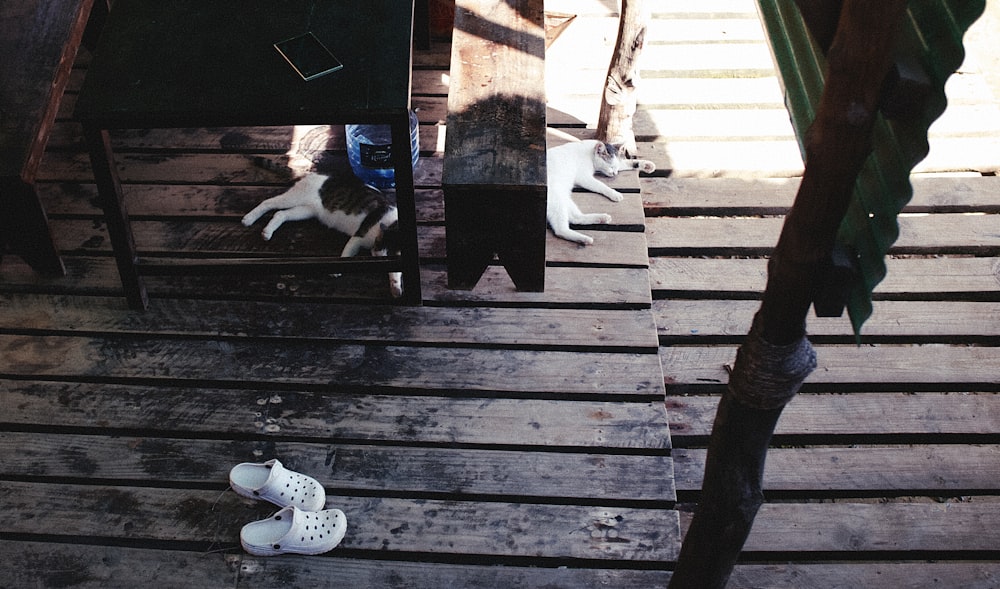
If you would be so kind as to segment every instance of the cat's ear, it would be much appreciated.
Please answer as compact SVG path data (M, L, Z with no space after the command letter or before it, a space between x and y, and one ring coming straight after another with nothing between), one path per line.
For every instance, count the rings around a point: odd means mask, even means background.
M606 157L608 153L606 144L600 141L599 140L595 146L595 155L602 158Z

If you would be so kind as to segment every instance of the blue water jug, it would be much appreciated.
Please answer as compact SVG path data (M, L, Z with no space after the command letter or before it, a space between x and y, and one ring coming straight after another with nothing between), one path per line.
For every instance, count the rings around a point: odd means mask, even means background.
M346 139L349 162L354 173L364 182L381 189L395 188L395 182L391 151L391 134L389 125L345 125ZM411 158L414 169L419 159L419 127L416 113L411 110L409 118Z

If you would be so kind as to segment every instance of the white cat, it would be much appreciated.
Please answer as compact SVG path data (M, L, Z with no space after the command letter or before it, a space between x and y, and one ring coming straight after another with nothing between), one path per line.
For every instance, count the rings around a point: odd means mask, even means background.
M586 245L593 244L593 238L569 228L571 223L580 225L607 224L611 222L610 215L599 213L583 214L571 197L574 185L599 194L615 202L622 201L623 195L594 177L596 173L613 178L622 170L638 169L647 173L655 172L655 164L647 160L634 160L619 157L618 147L594 140L585 140L547 149L547 220L556 236Z
M385 256L390 253L399 255L400 247L397 209L382 192L370 186L365 185L352 176L348 179L334 179L326 175L309 173L302 177L286 192L265 200L243 217L242 222L244 226L251 226L263 215L271 211L276 211L262 231L264 240L270 240L274 233L284 222L315 219L324 225L351 236L340 254L344 257L352 257L364 250L370 251L373 256ZM395 298L402 295L402 278L400 272L392 272L390 276L390 292Z

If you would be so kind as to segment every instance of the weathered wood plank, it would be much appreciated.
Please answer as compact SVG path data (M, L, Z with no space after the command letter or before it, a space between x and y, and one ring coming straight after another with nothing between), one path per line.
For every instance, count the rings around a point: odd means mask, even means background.
M744 139L736 138L731 141L715 138L711 140L693 140L675 139L667 142L660 139L658 130L654 136L638 136L638 157L651 160L657 165L657 175L669 175L676 178L703 178L726 177L754 178L799 177L803 171L803 164L797 143L793 140Z
M437 396L335 394L272 389L231 389L0 380L0 391L9 405L3 421L31 427L53 426L143 431L148 435L203 435L288 437L319 442L331 441L520 446L669 449L670 440L662 402L567 401L543 399L452 398Z
M570 264L643 268L648 266L646 242L644 234L633 231L616 231L614 225L582 226L584 231L594 239L594 244L586 246L555 237L549 230L545 233L545 260L547 265L566 265ZM420 253L422 260L445 260L447 253L445 246L447 230L443 227L425 227L419 229Z
M939 561L911 562L865 562L806 564L757 564L737 565L727 587L734 589L754 589L765 586L774 589L833 589L837 588L876 589L887 587L902 589L925 589L936 586L950 586L971 589L988 589L996 586L1000 578L1000 563L993 561L972 562L954 561Z
M327 302L337 300L359 303L389 303L393 300L389 293L388 282L383 276L374 274L341 276L249 275L218 277L209 276L149 277L146 283L154 297L212 297L225 299L286 300L294 299L298 301L321 300ZM7 264L0 268L0 275L7 283L6 288L20 292L39 292L90 296L122 296L121 282L112 258L106 257L67 256L67 276L56 279L40 278L23 265Z
M0 12L0 54L4 55L0 71L3 84L0 90L0 107L3 113L3 123L0 127L0 177L32 183L45 151L48 135L56 115L60 98L69 80L70 70L83 36L94 0L68 0L57 3L32 0L19 2L5 2Z
M917 345L816 346L818 367L805 381L805 390L817 389L833 390L847 386L884 384L896 390L912 387L934 386L952 388L968 386L995 390L998 386L995 367L1000 365L1000 347L963 347L929 344ZM726 367L734 361L736 349L732 347L673 346L661 348L660 354L666 383L672 387L696 385L724 384L729 381Z
M702 1L692 0L679 0L658 7L654 13L656 18L688 18L694 14L700 15L717 16L721 14L730 15L738 15L742 18L757 18L752 5L742 0L706 0Z
M975 340L985 343L994 342L1000 337L1000 303L952 301L931 302L913 301L875 301L873 315L862 328L863 341L879 340L906 341L969 342ZM680 342L708 339L739 342L748 333L754 315L759 308L759 302L750 300L657 300L652 303L660 338ZM847 317L821 318L810 315L807 327L811 338L837 338L846 343L854 343L854 332Z
M123 184L213 184L218 185L276 183L276 177L274 173L254 165L250 158L254 153L227 153L223 152L199 153L153 151L115 154ZM85 153L69 152L48 152L45 164L39 171L39 181L93 183L93 178L88 157ZM432 181L427 178L435 178L440 183L440 158L428 157L420 159L414 172L418 187ZM265 155L275 156L274 152Z
M795 142L795 135L786 111L779 102L776 108L761 104L748 109L719 109L703 103L682 108L665 108L655 104L647 105L645 116L637 118L636 134L648 140L672 141L679 139L702 139L716 137L726 140L733 138L765 138ZM934 147L941 144L963 147L959 153L966 154L970 144L989 144L995 141L993 137L999 130L993 121L995 106L959 105L948 110L949 116L942 116L940 124L936 123L930 138ZM953 156L930 161L917 168L918 173L943 168L944 162L958 159ZM975 158L986 171L990 168L989 162L1000 160L986 155ZM987 126L974 127L977 120ZM699 48L694 54L699 55L706 51ZM734 50L724 46L726 53ZM963 167L951 167L953 171ZM748 67L749 71L758 71ZM669 72L674 75L680 72Z
M883 393L864 392L846 395L838 394L800 394L788 405L777 425L776 435L860 436L889 435L915 436L995 434L1000 428L1000 395L991 393ZM666 407L673 436L707 436L710 432L718 401L718 396L668 396Z
M678 512L668 509L424 500L336 495L327 497L327 505L341 508L347 516L349 531L339 548L366 551L450 554L655 561L672 560L679 550ZM32 533L40 529L56 531L62 536L126 539L133 543L141 541L193 541L228 549L236 548L241 526L274 513L273 506L250 504L229 492L117 486L113 487L11 482L0 482L0 496L9 508L0 515L0 525L10 533Z
M974 300L996 300L1000 291L1000 257L896 258L886 259L888 275L875 289L875 298L914 299L970 297ZM758 298L765 286L767 261L763 259L713 259L656 257L650 259L650 281L654 292L688 296L704 296L707 292L711 298Z
M736 138L755 140L787 140L794 141L794 135L785 108L757 108L745 110L736 109L702 108L649 109L643 117L637 117L635 130L637 137L647 141L655 139L669 143L675 140L730 141Z
M0 547L10 559L5 572L12 587L31 587L41 583L46 587L64 586L68 581L77 589L131 588L145 585L181 587L224 586L240 589L302 589L325 586L334 578L338 585L371 588L420 587L544 587L585 588L611 586L645 589L665 586L671 573L660 570L634 570L615 568L522 567L490 564L454 564L411 562L379 558L368 560L338 556L336 551L322 558L303 556L283 556L279 562L235 552L212 553L110 546L94 546L0 540Z
M413 52L413 61L414 69L448 69L450 61L451 47L450 42L444 41L432 40L429 49L419 50Z
M646 236L651 254L664 255L717 252L734 255L761 255L769 253L777 241L784 219L777 217L757 218L739 217L683 218L658 217L647 219ZM889 251L895 254L933 254L956 253L994 256L1000 254L1000 234L996 231L1000 218L993 215L936 214L913 216L901 215L898 219L900 235Z
M798 189L799 178L748 179L732 178L644 178L642 196L646 214L650 216L677 216L700 215L723 216L780 215L787 213ZM999 213L1000 205L995 196L1000 187L1000 178L966 175L945 177L914 176L911 180L914 192L911 201L902 209L906 213L955 213L964 212Z
M244 227L236 218L229 220L136 220L131 223L140 255L157 256L194 254L206 257L260 256L269 255L294 255L339 256L349 236L331 230L314 220L284 224L268 242L260 236L261 222L253 227ZM596 239L593 246L584 247L546 234L546 263L613 265L627 267L647 267L648 261L644 234L631 231L608 231L608 226L597 226L586 229ZM66 253L110 253L111 247L105 224L84 219L52 219L51 224L58 247ZM425 260L443 260L446 256L446 231L444 227L422 226L418 228L420 257Z
M330 556L323 558L286 556L281 559L288 566L271 566L275 561L234 553L207 554L195 552L2 540L0 545L10 561L6 573L13 586L61 586L70 579L78 589L126 588L147 584L195 586L211 583L242 589L282 588L293 589L320 586L334 578L345 586L384 588L406 585L416 587L553 587L582 589L596 587L625 587L647 589L667 586L671 573L659 570L521 567L501 565L466 565L410 562L381 559L368 560ZM1000 564L993 562L940 561L936 562L788 564L737 564L729 584L732 589L756 589L763 586L778 589L882 588L921 589L943 583L968 589L993 589L1000 577ZM288 578L288 570L295 568L294 580Z
M642 109L680 109L701 108L705 109L738 108L774 108L783 107L783 97L777 76L761 77L707 78L660 77L642 79L642 92L639 103ZM655 26L655 20L650 26Z
M747 109L733 108L719 108L715 105L684 106L680 108L657 108L653 106L645 108L643 116L637 117L634 127L637 140L648 142L653 141L670 144L680 142L717 141L723 143L742 141L747 142L752 141L787 142L794 145L794 138L786 111L779 105L748 105ZM594 128L597 118L590 98L584 96L577 98L569 97L550 103L564 113L570 113L581 123Z
M368 342L385 344L430 343L439 345L539 349L615 350L626 351L655 350L657 346L652 315L647 311L609 310L412 307L369 305L363 306L314 303L308 306L281 303L162 299L145 312L124 311L118 298L0 294L0 330L17 331L65 332L157 335L289 338L348 343Z
M734 18L730 15L723 14L718 17L711 15L701 18L651 18L648 35L653 39L660 39L667 43L679 43L690 42L703 43L715 40L733 43L752 41L764 43L765 39L759 20L754 14L752 18Z
M966 503L949 501L941 503L829 503L825 504L769 503L762 505L744 548L748 552L780 553L794 551L799 553L818 552L839 552L851 554L862 552L893 552L926 551L936 555L964 551L995 551L1000 544L1000 512L995 501L985 499Z
M343 493L380 491L398 494L419 493L443 496L548 497L595 500L668 502L674 500L672 460L666 455L627 456L611 454L411 447L328 443L311 444L275 442L262 454L260 442L112 436L0 432L0 469L6 477L86 478L115 481L120 484L199 484L209 481L226 481L231 466L243 462L259 462L278 457L288 468L314 476L324 487Z
M164 587L232 586L241 587L252 586L238 581L243 574L249 574L252 579L254 569L264 569L263 563L241 570L244 561L255 562L239 554L208 553L192 551L140 549L131 547L95 546L67 543L31 542L2 539L0 545L5 554L6 582L11 587L36 587L40 588L71 587L82 589L121 589L146 585Z
M918 173L951 172L956 171L974 171L986 174L995 174L1000 168L1000 158L995 154L1000 154L1000 137L993 135L982 137L936 136L932 133L929 138L931 150L927 157L914 167L913 172Z
M936 493L947 495L968 492L1000 489L1000 445L928 445L886 446L771 448L768 452L764 481L764 491L778 491L856 493L882 492L889 494L908 492L915 494ZM701 488L706 451L702 449L674 449L672 453L678 490L695 491Z
M130 207L131 217L138 218L154 216L181 217L240 218L262 201L286 190L285 185L163 185L134 184L123 186L123 191ZM58 211L57 216L86 216L100 219L103 214L98 207L96 187L92 184L68 183L44 183L37 186L41 201L51 210ZM418 223L442 223L444 218L443 199L440 188L427 188L415 190Z
M213 185L227 187L233 185L276 185L285 183L272 172L254 165L251 159L256 153L229 153L212 151L207 153L167 152L127 153L117 158L126 195L133 184L150 184L156 186L185 185ZM49 151L46 156L46 165L40 169L40 180L51 182L93 183L89 160L84 153ZM443 157L429 156L420 158L414 171L415 183L418 188L441 188ZM638 192L638 172L624 172L614 179L603 179L611 186L622 192ZM592 131L577 130L571 137L583 139L592 136ZM258 154L274 157L274 153Z
M447 278L444 271L426 268L422 272L422 291L425 297L438 303L459 304L531 306L556 307L570 304L588 306L642 308L649 308L651 301L648 286L643 284L647 270L638 268L590 268L550 267L546 269L545 293L518 292L501 268L491 267L486 271L474 290L470 291L451 290L447 286Z
M771 55L767 45L763 40L750 40L723 43L703 42L686 43L682 42L666 43L649 43L644 50L643 69L643 77L658 77L656 72L671 71L688 71L719 72L719 76L702 76L706 77L737 77L730 72L744 70L759 70L773 73L774 67Z
M150 216L191 217L240 217L260 202L285 190L284 185L273 184L277 178L269 178L263 185L241 185L188 184L176 185L152 184L129 184L122 187L130 208L130 215L138 218ZM645 228L643 209L639 204L639 180L636 172L626 171L607 183L625 194L625 202L614 203L603 197L589 193L579 192L573 196L585 211L612 213L614 222L612 226L619 230L628 229L642 232ZM98 219L102 214L96 200L96 189L93 184L66 182L50 183L38 185L40 196L47 208L57 212L58 216L92 216ZM418 222L440 224L444 219L443 195L440 187L416 190ZM439 182L440 165L437 164L437 178L425 174L416 181L430 183ZM439 158L424 158L422 169L425 173L435 167L430 162Z
M651 301L646 269L620 268L553 267L546 269L546 293L525 293L515 291L511 282L501 269L490 268L474 291L455 291L447 288L443 270L425 266L422 270L422 291L426 300L437 304L558 308L563 307L648 309ZM224 281L210 277L148 277L147 286L153 298L200 297L212 296L224 299L241 299L249 297L259 300L328 301L333 298L366 298L370 304L373 293L383 291L388 302L387 282L380 276L345 276L340 278L292 276L268 277L226 277ZM120 296L121 284L113 260L107 257L66 257L67 276L59 278L43 278L16 260L6 260L0 267L0 278L8 290L78 295Z
M663 391L656 354L625 354L556 352L336 344L320 342L213 339L136 338L129 336L80 337L0 335L0 350L9 365L3 373L15 377L43 376L47 378L133 379L194 384L215 383L298 386L317 386L339 391L354 388L438 391L484 391L579 395L661 396Z

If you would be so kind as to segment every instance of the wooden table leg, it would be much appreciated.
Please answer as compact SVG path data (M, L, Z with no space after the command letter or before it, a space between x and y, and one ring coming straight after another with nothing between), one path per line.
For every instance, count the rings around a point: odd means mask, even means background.
M65 274L65 269L51 235L46 215L33 185L16 178L0 178L0 256L5 250L19 256L37 272L46 275L60 276Z
M104 212L108 230L127 302L130 308L144 310L148 307L148 298L146 290L138 271L138 256L127 210L125 205L108 133L106 130L85 126L84 133L90 152L91 163L99 194L99 199Z
M403 268L403 302L412 305L419 305L422 301L420 278L419 255L417 237L416 214L410 133L409 114L405 113L395 119L391 125L392 143L399 229L403 245L401 253Z

